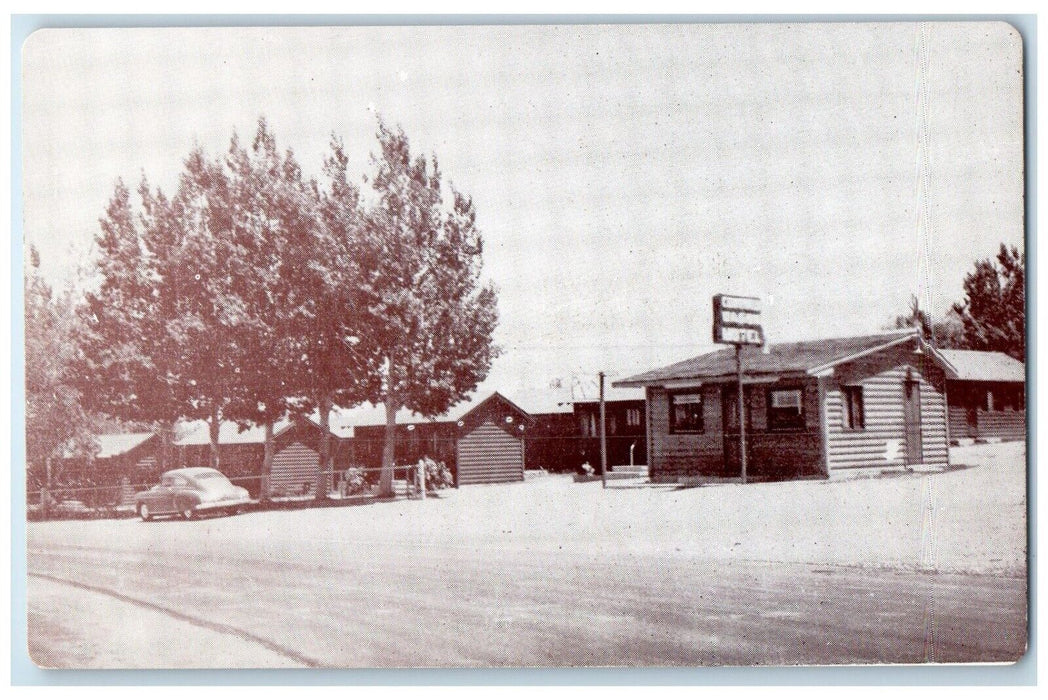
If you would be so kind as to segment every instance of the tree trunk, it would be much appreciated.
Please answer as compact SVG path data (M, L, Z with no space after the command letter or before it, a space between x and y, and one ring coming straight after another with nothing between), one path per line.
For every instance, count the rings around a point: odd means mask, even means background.
M271 483L272 467L275 449L274 438L274 421L270 419L265 420L264 449L260 489L260 497L262 501L266 502L270 501L272 496L271 489Z
M219 412L217 404L212 407L212 412L210 418L209 432L210 454L210 466L217 471L220 467L219 438L220 425Z
M326 394L319 401L320 425L322 433L320 438L315 496L316 500L326 500L330 487L331 463L331 446L329 425L332 402L330 395Z
M46 468L44 488L42 490L40 502L44 519L49 518L51 510L52 473L52 459L49 455L45 461L45 468Z
M396 415L398 408L393 398L387 397L385 403L386 420L379 493L379 497L394 497L393 482L393 477L395 453L396 425Z

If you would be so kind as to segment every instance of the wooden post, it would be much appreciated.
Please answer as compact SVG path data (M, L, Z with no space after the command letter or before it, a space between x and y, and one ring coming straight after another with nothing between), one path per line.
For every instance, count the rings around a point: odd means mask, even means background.
M52 459L49 455L45 460L45 485L42 491L40 502L43 515L45 519L49 518L51 510L52 476Z
M599 403L600 425L601 466L602 484L602 488L606 489L607 481L606 477L607 469L606 421L606 412L604 392L604 386L605 374L602 370L599 374Z
M650 411L652 389L649 387L645 387L645 440L647 469L649 482L651 481L653 456L653 443L652 432L651 409Z
M741 475L741 480L743 484L747 484L747 467L745 435L745 418L743 382L743 375L741 351L742 344L736 344L737 386L737 398L740 434L739 435Z
M818 396L820 420L820 430L822 443L823 471L824 475L828 478L830 477L830 451L827 402L827 384L829 380L823 377L817 377ZM804 400L802 391L802 402Z

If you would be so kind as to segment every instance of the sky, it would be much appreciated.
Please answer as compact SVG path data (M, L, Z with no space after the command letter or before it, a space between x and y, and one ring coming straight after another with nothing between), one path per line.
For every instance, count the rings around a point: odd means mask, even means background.
M711 297L718 293L760 295L765 335L771 343L878 332L908 310L910 295L919 291L937 316L963 297L962 280L976 260L994 256L1001 242L1023 248L1022 41L1005 23L956 23L271 28L41 30L23 45L24 240L40 248L44 272L58 284L69 282L94 253L92 241L117 177L134 186L142 176L171 193L184 157L197 145L217 156L235 131L247 138L264 115L282 147L293 148L307 175L319 175L332 133L345 140L351 172L370 173L378 115L405 130L415 151L436 154L445 175L474 201L484 241L484 276L500 288L498 342L504 349L482 389L500 389L529 408L583 384L591 392L598 370L617 378L711 351Z

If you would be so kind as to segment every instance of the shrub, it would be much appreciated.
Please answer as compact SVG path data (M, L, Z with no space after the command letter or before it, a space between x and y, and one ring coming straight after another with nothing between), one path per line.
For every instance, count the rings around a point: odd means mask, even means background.
M343 474L343 478L345 485L345 495L349 496L359 494L365 491L369 487L364 467L358 466L350 466Z
M444 462L438 462L427 456L420 460L424 465L426 477L426 487L427 491L436 491L454 486L454 479L450 469L446 466Z
M79 500L86 506L93 509L105 509L118 505L121 499L122 493L120 486L109 486L105 487L96 487L84 489L81 491Z

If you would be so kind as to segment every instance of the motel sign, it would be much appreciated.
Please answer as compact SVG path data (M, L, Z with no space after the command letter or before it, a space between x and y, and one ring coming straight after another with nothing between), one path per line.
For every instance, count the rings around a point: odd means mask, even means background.
M737 345L753 345L760 346L764 344L764 335L760 322L760 298L719 294L713 297L713 341L717 343Z

